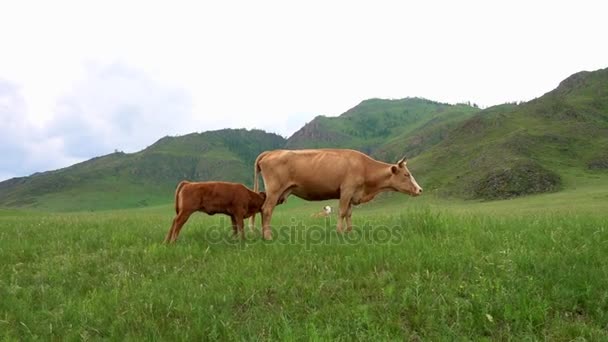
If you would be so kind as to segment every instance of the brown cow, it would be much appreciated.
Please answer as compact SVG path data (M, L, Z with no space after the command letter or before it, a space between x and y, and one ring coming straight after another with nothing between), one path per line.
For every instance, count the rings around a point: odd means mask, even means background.
M346 220L347 232L352 229L351 217L352 206L372 200L378 193L386 191L396 191L416 196L422 194L422 189L417 183L407 167L405 157L395 164L389 164L375 160L361 152L345 149L309 149L305 150L278 150L262 152L256 159L254 167L254 191L258 190L258 172L261 172L265 187L267 197L262 209L262 227L264 239L271 239L270 222L274 207L278 204L283 203L290 194L311 201L334 199L339 199L339 217L337 225L338 232L342 232L343 220ZM255 214L251 219L251 227L254 225Z
M182 227L186 222L192 213L199 211L212 215L219 213L227 215L231 217L233 230L235 236L239 230L243 239L244 237L243 220L251 216L260 211L266 197L264 192L257 193L250 190L245 186L241 184L225 182L194 182L182 181L177 187L175 194L175 209L177 214L165 239L166 243L174 242L177 238Z

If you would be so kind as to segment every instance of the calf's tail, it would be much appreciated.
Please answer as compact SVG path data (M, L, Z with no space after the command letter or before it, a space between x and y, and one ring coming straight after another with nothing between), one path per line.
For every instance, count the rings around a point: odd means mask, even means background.
M189 182L185 181L181 181L178 185L175 192L175 208L176 214L179 214L179 194L183 186Z

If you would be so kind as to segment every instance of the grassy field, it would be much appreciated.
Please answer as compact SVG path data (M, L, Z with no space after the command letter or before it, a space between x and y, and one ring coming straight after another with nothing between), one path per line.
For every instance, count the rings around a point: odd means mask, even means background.
M417 340L523 340L527 339L572 340L580 337L590 340L608 340L608 222L605 210L608 206L608 188L589 179L569 191L496 202L438 201L431 196L412 199L388 196L354 211L355 230L346 236L335 233L335 217L315 220L309 216L325 203L307 203L292 199L277 209L274 222L274 242L262 242L258 233L249 233L246 242L232 238L228 220L220 216L194 215L186 225L176 246L161 245L172 218L171 206L119 211L56 214L13 210L0 212L0 340L152 339L173 340L229 339L346 340L410 339Z

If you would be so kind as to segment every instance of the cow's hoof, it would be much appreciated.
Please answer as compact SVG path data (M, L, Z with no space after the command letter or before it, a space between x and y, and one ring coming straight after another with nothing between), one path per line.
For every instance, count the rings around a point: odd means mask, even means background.
M272 240L272 235L270 231L265 231L263 235L263 239L268 241Z

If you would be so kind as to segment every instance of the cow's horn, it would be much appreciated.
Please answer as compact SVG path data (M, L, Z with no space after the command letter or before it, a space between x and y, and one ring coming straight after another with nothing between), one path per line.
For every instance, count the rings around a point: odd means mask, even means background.
M405 156L396 164L400 166L408 164L407 163L407 159Z

